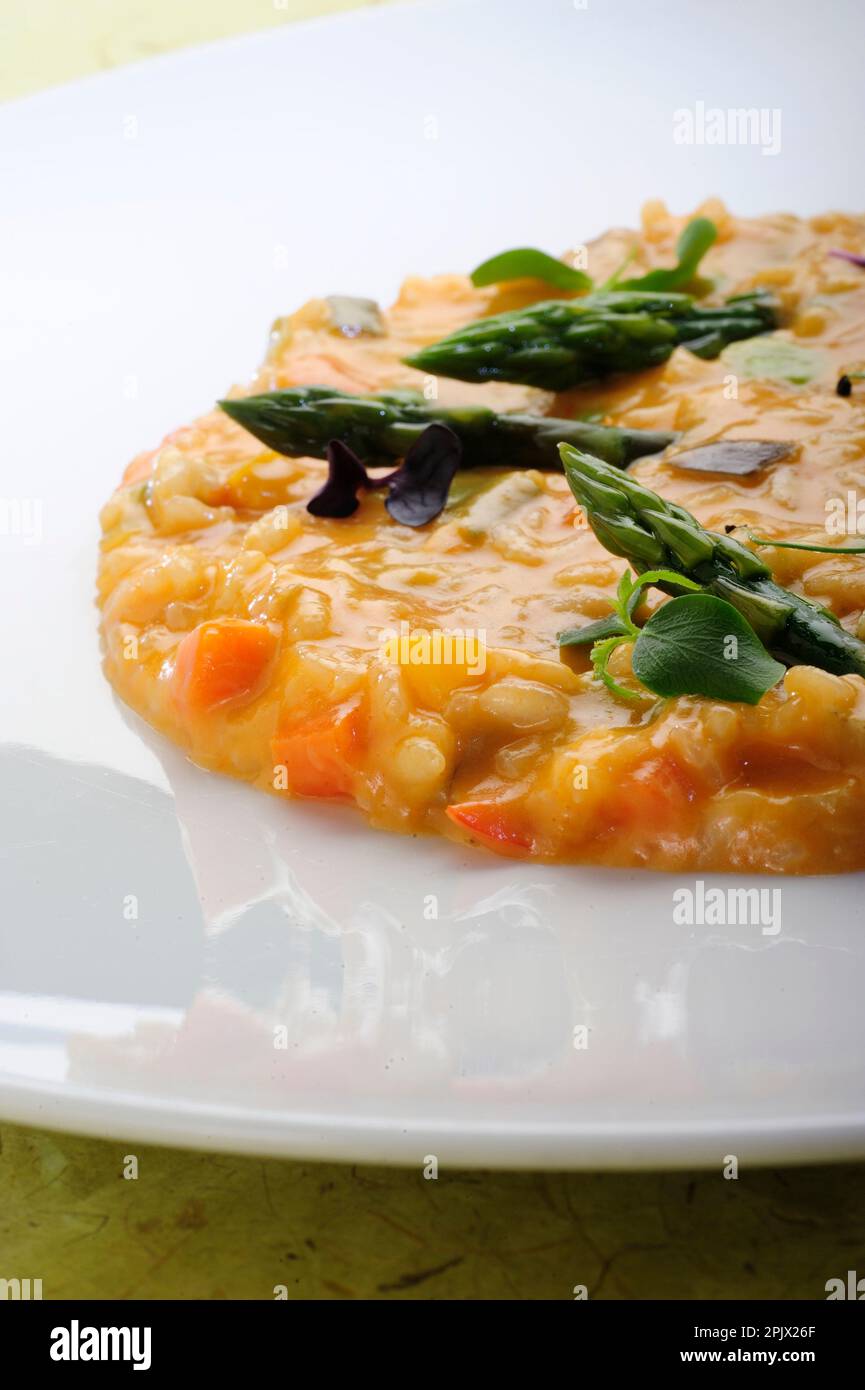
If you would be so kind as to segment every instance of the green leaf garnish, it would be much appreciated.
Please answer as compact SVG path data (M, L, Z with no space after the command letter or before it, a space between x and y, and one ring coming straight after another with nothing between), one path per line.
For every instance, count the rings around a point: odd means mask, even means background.
M585 645L602 641L614 636L624 636L628 634L628 630L622 623L615 611L608 616L579 628L566 629L557 635L558 646L572 646Z
M640 699L640 691L620 684L608 671L613 653L625 642L633 642L632 673L648 691L660 696L697 695L754 705L780 679L786 668L769 654L751 625L730 603L704 591L700 584L675 571L657 568L634 576L627 570L622 573L609 617L559 635L560 645L578 645L593 641L591 660L594 674L615 696L628 700ZM640 630L632 619L644 587L655 584L689 590L660 607Z
M636 257L638 248L635 244L626 254L616 269L602 287L603 291L614 289L619 287L625 270L633 262Z
M677 242L677 263L674 267L653 269L641 277L615 283L615 288L646 290L674 290L688 284L695 276L700 262L717 237L717 227L709 218L695 218L685 226Z
M839 555L849 554L854 555L865 554L865 545L859 546L838 547L813 543L798 543L774 540L757 536L749 533L749 539L756 544L775 548Z
M623 642L637 640L641 631L633 621L633 615L644 588L651 584L673 584L680 588L699 590L700 585L670 570L647 570L635 578L628 570L623 571L617 587L617 595L613 603L613 612L607 617L578 629L569 629L558 636L559 645L582 645L590 641L594 643L590 656L595 676L600 680L616 695L628 699L639 699L639 692L628 689L617 682L610 674L608 668L610 657Z
M536 278L565 291L589 290L593 288L594 280L584 272L536 248L516 248L496 255L477 266L471 274L471 281L477 288L516 279Z
M637 572L649 565L662 565L677 578L659 585L674 597L680 590L683 577L698 581L701 589L729 602L747 620L772 654L789 666L812 665L838 675L853 674L865 676L865 641L851 635L830 610L775 583L764 559L725 530L725 535L705 529L687 509L663 498L624 471L565 444L559 449L569 486L597 540L607 551L628 561Z
M661 696L700 695L722 700L755 704L783 677L785 667L768 653L752 627L731 604L709 593L692 593L673 599L662 607L647 621L635 643L632 662L634 674L648 689Z
M684 575L676 571L666 569L644 570L632 584L631 593L631 613L636 605L633 600L645 586L667 584L698 592L701 586Z
M602 642L596 643L591 652L591 660L596 678L601 680L610 691L621 698L632 700L640 698L640 692L628 689L617 682L610 674L608 668L609 660L612 654L624 641L631 640L630 635L613 637Z

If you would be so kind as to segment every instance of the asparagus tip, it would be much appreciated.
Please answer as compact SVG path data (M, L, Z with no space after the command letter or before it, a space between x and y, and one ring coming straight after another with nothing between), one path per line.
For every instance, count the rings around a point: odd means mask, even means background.
M426 370L425 352L427 351L423 349L418 353L410 355L401 359L404 364L415 368L419 370Z

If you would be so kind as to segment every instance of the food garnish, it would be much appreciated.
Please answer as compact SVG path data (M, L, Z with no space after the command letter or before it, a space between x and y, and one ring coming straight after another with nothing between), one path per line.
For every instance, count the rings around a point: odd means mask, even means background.
M589 422L518 413L499 413L485 406L441 407L426 401L420 393L405 391L357 397L328 387L305 386L217 402L224 412L273 451L289 456L324 458L330 441L338 437L371 467L386 466L401 458L431 423L443 423L458 436L463 447L462 467L503 466L514 468L561 468L556 446L562 439L620 467L639 457L663 451L677 436L670 432L607 427Z
M361 461L350 447L340 440L334 439L327 444L328 477L323 487L308 501L306 509L312 515L331 518L346 518L354 514L359 505L358 492L361 487L368 487L373 485Z
M595 282L587 273L535 248L516 248L498 254L481 263L471 274L472 283L478 287L525 278L534 278L566 291L592 290ZM710 219L700 217L690 220L677 240L677 263L674 267L654 269L639 277L623 281L619 276L633 258L632 252L617 273L605 284L604 289L676 290L687 284L694 278L700 261L717 237L717 227Z
M787 665L809 664L837 674L856 673L865 676L865 644L842 628L836 617L826 609L773 583L770 570L754 553L731 536L707 531L685 508L664 499L631 477L564 444L560 450L568 482L598 540L611 553L629 560L637 575L663 569L665 577L649 581L668 592L699 585L701 591L726 601L745 619L770 654ZM716 673L707 673L704 690L694 689L702 663L695 659L687 689L678 689L675 693L716 695ZM677 683L681 685L686 672L676 667L670 671L668 695ZM709 610L691 610L687 621L696 630ZM657 661L648 670L657 684ZM570 632L562 636L572 645ZM708 615L714 624L717 610Z
M659 696L700 695L725 701L755 704L784 676L785 666L770 655L750 624L730 603L706 591L673 598L647 620L635 642L632 660L633 673L644 686Z
M515 279L534 278L566 291L590 290L594 283L591 277L583 271L536 248L517 248L497 254L482 263L471 273L471 281L478 288Z
M413 527L424 525L440 514L446 503L451 482L460 465L462 448L459 438L447 425L439 422L430 424L408 451L402 464L388 479L388 496L385 507L396 522Z
M865 256L854 253L841 249L831 249L828 254L834 257L842 259L856 266L865 268Z
M722 440L675 453L666 460L672 466L683 471L719 473L731 476L747 476L761 471L766 466L790 455L794 446L787 443L751 440Z
M359 505L358 492L361 488L387 487L386 509L396 522L413 527L424 525L440 514L446 504L449 487L460 464L462 450L459 438L444 424L432 423L423 430L408 450L401 466L383 478L372 478L355 452L341 440L333 439L327 444L328 480L307 505L306 510L315 516L331 518L346 518L354 514Z
M748 533L748 537L754 544L775 548L828 554L834 556L848 554L865 554L865 546L833 546L813 543L793 542L763 537Z
M608 286L622 289L662 291L677 290L689 284L695 277L700 261L717 238L717 227L710 219L699 217L690 221L683 230L677 242L677 263L674 267L653 269L642 276L622 281L615 275Z
M341 295L330 295L325 300L334 326L346 337L353 338L365 334L373 336L383 336L386 331L384 320L379 306L376 301L366 298Z
M642 692L624 686L611 675L608 664L614 652L624 643L633 643L632 670L646 689L660 696L699 694L725 700L754 704L782 677L785 668L770 656L752 628L730 603L702 591L700 584L672 570L647 570L633 578L627 570L621 575L611 617L560 635L560 646L582 645L592 640L591 659L595 675L616 695L627 700L639 699ZM691 591L669 601L639 627L632 616L643 589L650 585L664 585ZM735 660L729 659L730 639L735 638Z
M609 290L572 300L552 300L475 321L403 360L426 373L472 382L503 381L559 391L619 374L663 365L679 344L705 359L716 357L728 343L772 331L778 324L777 305L764 290L735 296L718 306L702 306L688 294L645 290Z

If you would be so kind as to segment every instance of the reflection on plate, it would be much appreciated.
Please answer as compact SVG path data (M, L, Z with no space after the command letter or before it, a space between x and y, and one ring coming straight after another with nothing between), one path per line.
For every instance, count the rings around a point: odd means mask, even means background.
M806 880L778 935L763 936L759 928L677 927L672 921L673 878L481 863L449 844L408 840L398 862L368 852L381 838L358 828L349 812L283 806L200 771L135 720L165 762L175 799L139 780L21 752L4 758L5 836L19 838L0 943L5 984L0 1000L0 1066L5 1110L31 1116L22 1086L30 1082L42 1118L184 1141L312 1154L346 1151L386 1160L501 1161L637 1163L714 1160L720 1148L759 1159L796 1133L796 1153L858 1152L862 1133L851 1107L865 1031L861 1010L865 959L819 911L823 882ZM62 840L65 850L49 877L42 872L41 845ZM360 834L367 851L346 875L347 847ZM70 929L70 904L88 903L82 928ZM830 1019L820 1005L827 992L836 1002Z

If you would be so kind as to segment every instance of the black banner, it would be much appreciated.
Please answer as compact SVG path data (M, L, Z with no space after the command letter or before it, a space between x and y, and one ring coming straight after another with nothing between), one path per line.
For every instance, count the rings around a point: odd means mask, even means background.
M286 1302L38 1302L10 1301L0 1305L0 1337L16 1372L35 1370L59 1378L98 1374L99 1369L159 1376L178 1370L244 1375L280 1365L288 1376L323 1343L310 1341L321 1315L328 1372L332 1374L338 1343L332 1335L345 1318L352 1325L356 1311L327 1301L303 1304L302 1321ZM635 1369L647 1372L710 1364L779 1366L802 1365L826 1374L854 1363L862 1339L865 1311L848 1305L861 1300L840 1296L821 1302L593 1302L580 1300L554 1317L540 1311L535 1301L508 1315L536 1329L538 1315L554 1334L565 1332L573 1349L575 1373L589 1356L614 1371ZM374 1370L377 1309L367 1303L358 1341L346 1345L347 1356L366 1362L366 1374ZM434 1356L454 1369L455 1346L441 1336L443 1309L438 1304L434 1334L422 1343L422 1373L427 1381ZM494 1360L498 1349L511 1358L514 1326L509 1326L505 1338L500 1331L484 1338L484 1359ZM488 1304L471 1302L470 1332L482 1325ZM414 1316L406 1310L386 1315L390 1325ZM524 1353L539 1357L541 1349L537 1342L522 1344ZM460 1323L466 1315L465 1307L450 1314ZM387 1360L385 1345L378 1346L383 1367Z

